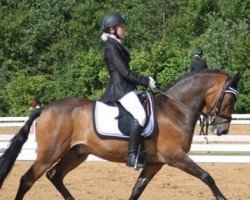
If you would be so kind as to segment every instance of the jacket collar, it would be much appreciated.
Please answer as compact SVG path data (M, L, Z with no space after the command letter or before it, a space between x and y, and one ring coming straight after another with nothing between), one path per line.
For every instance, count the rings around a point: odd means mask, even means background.
M128 54L129 54L129 52L124 45L112 37L108 37L108 41L107 39L108 42L112 42L119 45L122 50Z
M108 37L108 40L106 41L110 41L121 45L123 44L116 39L117 38L112 37Z
M107 37L112 38L117 41L121 44L122 44L122 43L121 39L117 38L115 35L111 34Z

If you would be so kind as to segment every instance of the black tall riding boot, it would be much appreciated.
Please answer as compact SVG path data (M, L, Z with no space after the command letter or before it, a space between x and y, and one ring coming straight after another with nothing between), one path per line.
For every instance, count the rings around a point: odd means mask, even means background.
M131 129L129 142L128 149L128 157L126 165L130 167L134 167L136 169L143 167L145 163L137 163L139 159L138 158L137 154L138 152L138 148L141 141L141 134L143 130L143 127L139 124L138 120L134 119Z

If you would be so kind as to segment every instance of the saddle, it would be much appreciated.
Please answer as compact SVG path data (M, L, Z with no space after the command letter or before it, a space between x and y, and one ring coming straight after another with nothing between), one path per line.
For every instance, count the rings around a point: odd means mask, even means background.
M110 105L105 104L99 101L94 101L93 114L94 129L96 133L100 138L105 139L121 139L128 140L130 132L131 122L132 124L133 117L130 113L126 111L124 107L118 102L116 102ZM143 93L137 94L146 112L147 117L142 136L146 138L151 136L155 133L157 125L156 121L154 101L154 98L151 92Z
M118 110L119 110L119 114L115 119L119 120L118 121L118 127L122 134L129 136L131 131L130 127L132 126L132 122L134 118L133 117L119 102L117 102ZM145 124L147 124L147 121L151 111L147 106L149 106L149 104L147 104L148 99L145 93L140 93L137 95L146 113L146 120Z

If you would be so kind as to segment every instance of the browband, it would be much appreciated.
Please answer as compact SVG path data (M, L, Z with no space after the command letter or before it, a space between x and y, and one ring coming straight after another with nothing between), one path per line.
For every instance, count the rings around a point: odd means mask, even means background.
M227 87L229 88L224 92L227 93L232 93L236 98L237 101L239 99L239 95L238 91L231 87Z

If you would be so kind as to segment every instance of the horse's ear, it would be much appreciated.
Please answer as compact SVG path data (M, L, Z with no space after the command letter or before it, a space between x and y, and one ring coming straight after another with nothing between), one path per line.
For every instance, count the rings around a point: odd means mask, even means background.
M240 79L242 76L244 72L245 71L238 71L230 80L228 85L233 88L237 89L237 84Z

